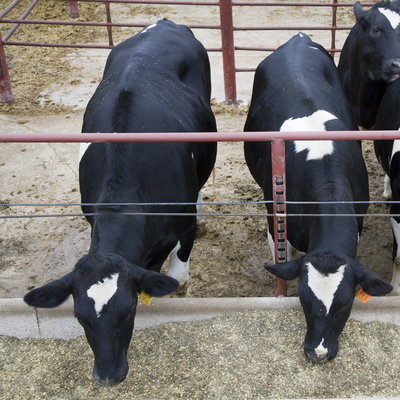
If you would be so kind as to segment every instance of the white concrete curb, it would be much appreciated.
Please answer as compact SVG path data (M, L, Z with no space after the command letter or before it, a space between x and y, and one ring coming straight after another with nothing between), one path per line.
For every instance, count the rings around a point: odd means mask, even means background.
M245 310L277 310L284 311L301 309L298 297L284 298L258 298L154 298L149 306L144 305L140 300L135 321L135 330L153 327L164 323L206 319L218 316L226 315ZM73 313L73 302L71 298L60 306L52 309L37 309L27 306L22 299L0 299L0 335L14 336L20 338L57 338L68 339L83 335L83 329L75 319ZM371 298L367 304L362 303L357 297L354 303L351 317L362 322L381 321L400 325L400 297L391 297Z

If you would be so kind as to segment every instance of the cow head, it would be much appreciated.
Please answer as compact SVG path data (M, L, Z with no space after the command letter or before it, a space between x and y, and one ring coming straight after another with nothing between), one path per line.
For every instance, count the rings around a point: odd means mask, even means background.
M391 285L386 282L357 262L341 253L330 251L322 252L308 253L299 259L280 264L269 266L264 266L268 271L285 280L292 280L299 277L298 295L306 318L307 330L305 339L304 350L307 357L314 361L331 360L338 354L338 339L350 315L355 295L356 285L360 284L363 291L373 296L380 296L389 293L392 289Z
M27 293L24 298L25 302L31 306L49 308L58 306L72 294L74 299L74 313L79 322L83 327L88 341L94 353L93 379L103 385L114 385L124 380L128 371L127 353L134 326L138 294L143 291L151 296L163 296L176 290L179 285L178 281L170 277L138 267L117 255L103 255L94 257L87 255L80 259L72 272L59 279Z
M359 40L358 45L362 63L367 70L370 79L375 80L383 80L387 82L392 82L400 77L400 10L395 2L384 1L380 3L376 3L370 10L364 11L358 1L354 6L354 12L358 24L362 27L363 35L359 35Z

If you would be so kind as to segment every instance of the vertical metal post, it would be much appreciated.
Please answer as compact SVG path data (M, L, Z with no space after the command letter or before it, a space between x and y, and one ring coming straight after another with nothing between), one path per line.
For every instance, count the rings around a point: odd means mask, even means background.
M107 21L108 25L107 26L109 42L110 47L111 46L113 46L112 27L110 24L111 24L111 17L110 4L109 2L105 2L106 11Z
M337 6L333 6L332 9L332 28L336 28L337 26ZM336 49L336 31L337 30L333 29L331 31L331 49L334 50ZM331 51L331 55L334 59L335 53L334 51ZM338 3L338 0L333 0L333 3L336 4Z
M223 58L224 81L225 93L225 102L229 104L235 103L237 101L236 86L236 75L235 58L234 37L233 33L234 29L233 25L232 6L232 0L219 0L220 13L221 31L222 52Z
M287 261L287 245L286 222L286 183L285 160L285 145L284 140L276 139L271 142L272 171L273 197L274 202L273 206L274 220L274 231L275 253L275 263L283 263ZM284 280L277 277L275 279L275 297L287 296L287 282Z
M68 1L69 12L69 16L72 18L79 18L80 14L79 13L79 8L78 1Z
M8 71L6 58L1 33L0 34L0 92L1 102L11 105L15 103L14 95L13 95L10 77Z

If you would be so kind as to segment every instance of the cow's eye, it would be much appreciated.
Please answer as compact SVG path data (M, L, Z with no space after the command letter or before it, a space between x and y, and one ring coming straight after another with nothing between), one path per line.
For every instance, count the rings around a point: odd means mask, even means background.
M375 35L375 36L380 34L380 30L379 27L375 26L374 25L371 29L372 34Z

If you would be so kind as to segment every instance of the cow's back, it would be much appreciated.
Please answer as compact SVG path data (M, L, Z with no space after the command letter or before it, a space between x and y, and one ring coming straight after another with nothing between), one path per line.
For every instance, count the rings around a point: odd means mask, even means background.
M103 78L86 109L82 132L139 132L216 131L215 120L209 104L211 89L209 60L205 49L186 26L176 24L167 20L162 20L115 47L108 58ZM183 103L186 117L182 118L182 107Z
M255 75L252 100L244 130L249 131L272 131L287 130L282 126L285 122L313 115L318 119L318 115L326 115L330 113L337 117L321 125L321 130L358 130L357 125L354 117L349 108L332 59L323 47L311 41L306 35L297 34L288 42L264 60L258 67ZM246 161L257 183L262 187L270 187L271 177L264 172L271 170L270 147L270 142L245 142L245 149ZM295 130L303 130L300 121ZM292 151L292 147L288 147L288 152Z

